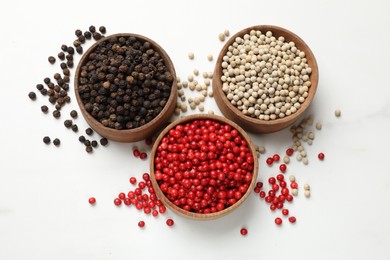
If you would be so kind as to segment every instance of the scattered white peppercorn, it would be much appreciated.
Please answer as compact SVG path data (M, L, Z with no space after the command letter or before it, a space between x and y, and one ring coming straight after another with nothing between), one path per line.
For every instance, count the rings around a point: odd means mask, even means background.
M301 154L298 154L296 157L297 160L300 161L302 160L302 158Z
M229 37L230 33L229 30L225 29L224 31L224 35L227 37Z
M310 190L310 185L308 184L304 184L303 188L305 189L303 190Z
M203 78L208 78L208 73L207 72L203 72L202 75Z
M209 80L211 79L206 79L205 78L204 83L206 86L210 86L211 81Z
M208 72L208 78L212 79L213 75L213 72L209 71L211 72Z
M257 151L261 154L264 154L266 151L264 146L258 146L258 147Z
M193 102L191 104L190 102L190 107L193 111L196 107L196 104Z
M295 182L296 179L294 175L290 175L289 178L290 182Z
M189 52L188 54L188 58L191 60L193 60L195 56L193 52Z
M213 55L211 54L210 53L207 57L208 60L211 61L213 60Z
M220 33L218 37L219 37L219 40L223 42L224 40L225 42L225 34L224 33Z
M194 80L194 79L193 75L189 75L187 78L189 82L193 82Z
M203 112L205 108L204 109L204 105L200 104L198 107L199 111L202 112Z
M305 165L307 165L309 162L307 157L303 157L305 158L302 158L302 163Z
M304 190L304 196L308 198L309 196L310 198L311 192L310 190Z
M200 91L202 90L202 86L198 84L198 85L195 86L195 90L199 92Z
M298 189L292 189L291 192L293 196L297 196L298 194Z
M316 128L317 130L321 130L322 128L322 124L319 122L316 123Z
M336 109L335 111L335 115L336 117L340 117L341 115L341 110L340 109Z
M198 69L194 69L193 72L194 75L197 76L199 75L199 70Z
M188 82L187 81L183 81L182 84L183 87L186 88L188 87Z
M176 115L180 115L180 111L181 112L180 108L175 108L174 114Z
M291 161L290 160L289 156L285 156L283 159L284 163L287 164Z
M213 91L212 90L208 92L209 97L213 97Z

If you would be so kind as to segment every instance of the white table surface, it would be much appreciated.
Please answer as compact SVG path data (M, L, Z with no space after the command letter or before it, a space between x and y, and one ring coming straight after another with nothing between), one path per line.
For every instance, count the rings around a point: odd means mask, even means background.
M33 259L330 259L390 259L390 174L389 165L390 125L389 48L390 2L385 1L113 1L9 1L0 8L0 71L1 75L0 96L1 125L0 130L0 260ZM200 222L185 219L170 212L157 218L146 216L132 207L114 207L113 200L120 191L130 191L129 176L141 178L142 172L148 172L148 162L133 158L132 151L133 146L151 150L142 142L133 144L111 143L105 148L100 147L92 154L87 154L74 133L63 126L63 122L71 109L78 109L71 84L70 92L73 102L62 110L61 121L40 112L40 106L49 102L37 92L37 101L31 102L26 94L45 78L59 71L58 60L54 67L47 62L47 56L58 54L60 45L73 43L75 28L86 30L91 24L107 26L108 34L124 32L140 33L158 42L170 56L180 77L185 78L196 68L202 72L212 70L215 63L207 61L207 55L211 53L216 58L223 45L218 39L218 34L228 28L232 34L239 30L257 24L271 24L287 28L303 38L316 56L320 72L318 92L308 113L323 124L322 130L318 131L313 145L307 147L309 165L305 166L294 159L288 166L287 176L294 173L300 183L310 183L312 190L311 199L305 199L302 191L288 208L297 218L297 224L293 225L285 221L280 228L272 222L280 213L271 212L266 204L253 194L240 208L230 215L214 221ZM283 153L291 143L291 135L287 129L277 133L265 135L250 134L255 143L266 147L268 153L260 158L259 180L263 180L278 173L277 167L265 166L265 158L274 153ZM60 148L43 144L42 139L45 135L61 138L62 143ZM205 108L220 113L213 99L207 98ZM167 227L165 221L169 216L175 220L174 228ZM249 234L243 238L239 232L242 226L248 227ZM76 120L81 130L87 127L83 117ZM98 203L92 207L87 203L90 196L96 197ZM315 158L319 152L324 152L327 158L322 162ZM188 51L193 51L197 58L191 62L187 57ZM142 230L137 226L138 220L145 220L147 226ZM340 108L343 116L336 118L333 111ZM186 90L187 98L194 95ZM186 114L196 113L190 110Z

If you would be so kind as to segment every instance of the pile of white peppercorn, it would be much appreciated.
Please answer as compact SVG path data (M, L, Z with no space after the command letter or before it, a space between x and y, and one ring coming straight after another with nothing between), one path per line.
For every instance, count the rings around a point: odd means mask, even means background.
M221 64L222 68L222 88L228 100L244 114L262 120L273 120L291 115L297 111L308 95L308 92L311 85L310 76L312 70L308 65L305 53L297 48L294 42L287 42L284 37L274 37L272 32L268 31L264 34L260 31L253 30L241 37L236 37L235 41L229 46Z

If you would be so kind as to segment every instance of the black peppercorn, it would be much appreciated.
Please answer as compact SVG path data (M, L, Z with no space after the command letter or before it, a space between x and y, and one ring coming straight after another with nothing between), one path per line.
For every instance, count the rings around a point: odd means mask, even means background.
M73 124L71 128L73 132L78 132L78 126L75 124Z
M100 139L100 143L102 146L106 146L108 143L108 142L107 138L102 138Z
M69 68L73 68L74 64L72 60L68 60L66 63Z
M81 34L82 36L82 31L78 29L75 30L75 34L78 38Z
M86 146L90 146L91 144L90 140L86 139L84 142L85 147Z
M64 75L63 81L67 83L71 82L70 81L70 78L67 74L65 77ZM65 85L64 83L63 85Z
M53 144L56 146L59 146L61 142L60 141L58 138L56 138L53 140Z
M57 55L60 60L64 60L65 56L64 52L59 52L58 55Z
M36 95L35 92L31 91L32 92L29 92L28 96L31 100L35 100L36 99Z
M67 64L64 62L63 61L60 65L61 69L66 69L67 68Z
M37 84L36 87L37 90L41 91L44 87L42 84Z
M74 53L74 48L70 46L67 48L67 51L68 53L73 55Z
M77 39L78 40L74 40L73 45L75 47L77 47L81 45L81 42Z
M55 57L51 56L49 56L48 59L49 63L54 64L56 60Z
M105 26L100 26L99 29L100 33L105 34L106 33L106 29Z
M58 110L54 110L53 113L53 117L56 118L60 118L61 114L62 113Z
M65 52L67 51L68 46L64 44L62 45L61 46L61 50Z
M96 27L92 25L89 27L89 32L93 33L96 32Z
M55 73L53 77L54 77L55 80L59 80L61 77L62 76L58 73Z
M87 135L92 135L93 134L93 130L91 128L87 128L85 131Z
M66 60L68 60L69 62L69 60L73 61L73 55L71 54L67 54L66 56Z
M46 77L45 79L44 77L44 82L45 84L49 84L51 82L50 78Z
M49 136L45 136L43 139L43 142L46 144L50 144L51 140Z
M82 46L78 46L76 47L76 51L78 54L82 54L83 53L83 49Z
M72 120L68 120L70 119L64 121L64 125L66 128L70 128L72 125L73 124Z
M76 110L72 110L70 113L70 116L73 118L77 118L78 114Z
M86 152L89 153L90 153L94 150L93 149L91 146L87 146L86 148Z
M86 139L82 134L81 136L79 136L78 140L82 143L83 143L87 140Z
M48 111L48 107L45 105L43 105L41 106L41 110L43 113L47 113Z
M39 91L41 92L40 93L45 96L46 94L47 96L47 92L48 90L47 89L43 89Z
M97 41L101 39L102 37L100 33L96 32L93 33L93 38Z
M87 31L86 32L85 30L84 35L86 39L91 39L92 35L91 32Z
M81 35L78 37L78 41L82 44L85 43L86 39L87 38L83 35Z
M98 146L98 142L95 140L94 139L91 143L91 146L95 148L96 147Z

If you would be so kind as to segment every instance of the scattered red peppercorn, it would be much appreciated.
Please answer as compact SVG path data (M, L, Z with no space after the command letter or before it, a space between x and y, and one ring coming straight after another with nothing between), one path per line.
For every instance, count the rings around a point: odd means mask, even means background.
M280 160L280 156L278 154L274 154L273 157L272 156L274 162L278 162Z
M282 212L282 214L286 216L287 215L289 214L289 210L287 209L283 209Z
M140 159L146 159L147 158L147 154L144 152L139 155Z
M246 236L248 234L248 230L245 228L241 228L240 233L242 236Z
M275 224L280 225L281 225L283 221L282 220L282 219L278 217L276 218L275 219Z
M264 198L266 194L264 191L260 191L259 196L262 198Z
M324 152L323 154L322 152L318 154L318 158L321 160L324 160L325 157Z
M90 197L92 198L89 198L88 202L89 200L89 204L94 205L96 203L96 199L94 197Z
M136 157L139 157L141 153L140 152L138 149L136 149L133 151L133 155Z
M142 228L145 226L145 222L143 221L139 221L138 224L139 227Z
M122 192L118 194L118 198L122 200L124 200L126 197L125 193Z
M273 158L270 157L266 159L266 163L269 165L272 165L274 161Z
M290 187L293 189L297 189L298 187L298 183L296 182L291 182Z
M282 174L278 174L276 177L277 180L279 181L283 181L284 180L284 176Z
M168 226L173 226L174 225L174 221L172 219L168 219L167 218L166 223Z
M293 155L294 151L292 148L288 148L286 151L286 155L291 156Z
M296 217L292 216L288 218L289 222L294 223L296 222Z
M131 177L129 180L130 183L134 185L134 183L135 185L137 181L135 177Z
M121 199L117 198L114 199L114 204L117 206L121 205L122 202Z
M286 164L281 164L279 167L280 171L283 173L285 173L287 169L287 168Z
M268 180L269 183L271 184L275 184L276 183L276 179L274 177L270 177Z

